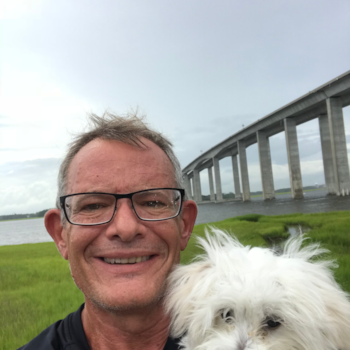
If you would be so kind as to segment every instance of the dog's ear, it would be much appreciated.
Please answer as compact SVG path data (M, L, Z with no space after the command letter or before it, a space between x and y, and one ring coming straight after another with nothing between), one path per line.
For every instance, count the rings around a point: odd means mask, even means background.
M305 339L313 339L313 343L316 349L333 349L350 350L350 303L349 296L339 286L334 279L332 271L330 267L333 265L331 261L304 261L293 259L286 259L284 268L287 272L279 277L280 284L285 291L284 313L288 310L286 322L299 335L304 334Z
M327 332L327 338L332 340L337 349L346 350L350 350L350 303L349 296L339 288L335 281L329 281L333 284L328 283L328 286L323 286L320 292L325 304L328 318L324 320L325 325L327 323L329 327L326 326L324 332Z
M175 337L180 337L186 333L191 334L195 334L199 336L212 326L212 323L215 316L215 310L211 311L209 305L211 295L210 290L215 284L216 276L209 260L202 260L188 265L176 267L168 279L168 293L165 304L167 312L171 314L171 334Z

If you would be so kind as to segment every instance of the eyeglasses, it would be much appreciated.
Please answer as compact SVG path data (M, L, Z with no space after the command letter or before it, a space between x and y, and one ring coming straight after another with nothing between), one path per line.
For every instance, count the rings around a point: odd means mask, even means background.
M60 197L60 203L68 222L74 225L88 226L105 224L111 221L117 209L117 199L128 198L131 200L133 210L139 219L146 221L160 221L170 219L178 216L181 211L184 195L184 189L164 188L157 188L144 190L127 194L116 194L97 192L93 192L72 194Z

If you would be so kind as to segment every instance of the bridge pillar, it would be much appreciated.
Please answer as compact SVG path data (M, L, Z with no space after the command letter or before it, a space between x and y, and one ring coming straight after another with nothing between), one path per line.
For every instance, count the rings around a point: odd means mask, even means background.
M209 185L210 193L210 201L215 202L215 200L214 185L213 178L212 167L209 167L208 170Z
M257 131L256 136L257 134L257 139L259 155L261 176L262 184L263 196L264 200L268 200L276 198L275 197L272 166L270 150L269 140L264 131Z
M301 173L300 160L299 153L297 136L296 123L293 118L285 118L284 121L285 134L287 150L290 180L291 186L292 198L303 198L303 189Z
M344 193L348 194L350 187L350 179L348 159L343 115L342 106L342 100L339 96L338 98L329 98L326 100L327 106L327 111L329 124L331 145L333 161L333 165L335 178L335 188L338 195L344 194Z
M237 141L237 145L239 158L240 167L242 183L242 189L243 189L242 193L242 197L243 201L249 201L250 199L250 191L249 178L247 162L246 151L245 142L243 141Z
M183 176L184 180L184 185L185 189L188 199L193 199L191 183L191 181L188 175L187 174Z
M336 189L334 169L331 142L329 126L328 115L324 114L319 116L319 123L321 143L322 152L323 158L323 162L325 178L326 185L328 194L337 194L337 189Z
M222 201L223 199L221 184L220 170L219 163L219 159L214 157L213 160L214 170L215 178L216 196L216 201Z
M201 187L199 171L196 169L194 169L193 172L194 177L193 178L194 199L196 202L197 203L202 202L202 198Z
M232 155L232 162L233 176L235 192L235 198L237 199L241 199L242 197L240 183L239 171L237 159L237 155Z

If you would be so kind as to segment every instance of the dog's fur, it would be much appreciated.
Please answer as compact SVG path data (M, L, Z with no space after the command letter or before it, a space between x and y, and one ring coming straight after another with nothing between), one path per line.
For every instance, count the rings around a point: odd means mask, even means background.
M233 237L217 229L212 228L213 235L206 233L206 239L198 238L199 243L206 253L189 265L176 267L169 279L169 292L166 302L166 309L172 315L171 332L174 337L182 337L182 346L188 350L350 350L350 306L348 295L342 291L335 281L331 269L334 265L333 261L323 261L318 258L327 251L314 244L301 248L304 237L300 236L288 240L282 253L278 255L274 249L244 247Z

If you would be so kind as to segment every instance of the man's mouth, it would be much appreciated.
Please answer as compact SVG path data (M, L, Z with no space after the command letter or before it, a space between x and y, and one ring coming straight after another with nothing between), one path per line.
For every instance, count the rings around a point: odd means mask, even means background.
M103 261L109 264L135 264L137 263L146 261L150 259L152 257L150 256L137 256L139 257L121 258L102 258Z

